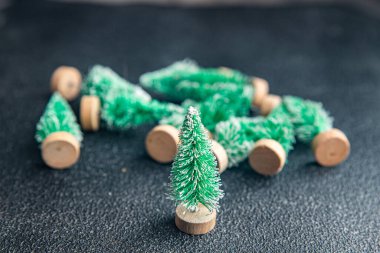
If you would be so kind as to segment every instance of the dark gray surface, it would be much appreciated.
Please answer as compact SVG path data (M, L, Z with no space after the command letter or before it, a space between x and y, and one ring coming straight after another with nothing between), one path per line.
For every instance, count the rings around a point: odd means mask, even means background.
M39 3L31 4L26 1L13 6L2 13L0 34L0 252L202 252L316 252L375 252L380 250L380 158L380 87L380 21L353 10L339 7L299 7L280 9L188 9L145 7L112 7ZM314 165L310 149L303 145L297 145L282 173L274 178L265 178L255 174L244 162L240 167L226 171L222 176L226 196L221 202L221 210L215 230L204 236L192 237L178 231L174 224L174 204L164 197L168 180L169 166L158 165L147 157L143 142L146 134L152 126L145 126L123 134L103 131L85 135L80 162L73 168L62 172L49 169L42 162L38 148L33 138L36 124L49 97L49 77L56 65L67 64L77 66L84 72L95 63L105 64L135 82L143 72L159 68L186 57L192 57L205 66L225 65L267 78L275 94L291 94L322 101L335 117L337 127L342 129L351 140L352 153L348 161L333 170ZM78 100L72 105L78 111Z

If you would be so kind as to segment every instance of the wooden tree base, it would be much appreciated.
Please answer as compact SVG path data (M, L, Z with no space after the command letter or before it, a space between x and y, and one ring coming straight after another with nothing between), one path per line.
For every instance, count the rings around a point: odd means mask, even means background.
M217 164L218 169L219 167L219 172L220 174L226 170L228 166L228 156L225 150L221 144L214 140L212 140L212 149L213 153L216 158Z
M268 94L269 90L269 85L267 81L264 79L255 77L252 79L252 83L255 89L253 100L253 105L257 107L260 107L265 98Z
M100 99L96 96L91 95L89 96L84 96L81 98L80 107L80 119L81 125L84 130L91 131L98 131L100 123Z
M262 139L256 143L253 149L249 155L249 163L252 168L258 173L267 176L272 176L278 174L282 169L285 163L286 159L286 153L281 144L274 140L268 139Z
M349 155L350 151L350 143L346 135L340 130L334 128L319 134L315 137L312 143L312 146L315 158L318 163L323 166L330 167L335 166L346 160Z
M76 98L80 92L82 80L81 74L80 74L79 70L73 67L65 66L59 66L53 73L51 79L51 87L52 91L57 91L67 100L72 100Z
M187 209L182 205L180 205L176 208L175 223L178 229L185 233L192 235L198 235L205 234L211 231L215 227L216 223L216 212L214 209L211 213L204 205L200 204L198 206L198 211L192 212Z
M71 134L67 132L56 132L51 134L43 141L41 149L42 149L42 157L46 164L50 167L56 169L65 169L70 167L75 164L78 160L80 155L80 144L76 138Z
M281 97L276 95L267 95L263 100L261 105L260 108L260 113L264 116L265 116L269 115L274 108L281 104Z
M177 145L179 142L179 131L175 127L168 125L158 125L151 130L147 135L145 143L146 149L151 158L158 162L163 163L167 163L172 162L177 152Z

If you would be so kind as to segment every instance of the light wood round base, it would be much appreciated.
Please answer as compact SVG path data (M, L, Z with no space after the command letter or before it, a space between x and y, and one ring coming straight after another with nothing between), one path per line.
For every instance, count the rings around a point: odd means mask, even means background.
M346 135L340 130L334 128L319 134L315 137L312 143L312 146L315 158L318 163L323 166L330 167L335 166L346 160L349 155L350 151L350 143Z
M219 172L220 174L226 170L228 166L228 156L225 150L222 146L221 144L214 140L212 140L212 151L214 155L216 157L217 165L218 169L219 167Z
M216 223L216 211L214 210L211 212L205 207L201 204L198 207L198 211L192 212L187 209L182 205L180 205L176 208L175 223L178 229L185 233L192 235L198 235L205 234L211 231L215 227Z
M51 79L51 87L52 91L57 91L67 100L72 100L76 98L80 92L82 80L82 77L78 69L74 68L75 67L63 66L59 66L53 73Z
M100 121L100 99L96 96L84 96L81 98L80 107L80 119L81 125L84 130L91 131L96 131L99 129Z
M249 163L252 169L253 169L258 173L262 175L268 176L272 176L278 174L282 169L285 163L286 159L286 153L281 144L274 140L268 139L264 139L257 142L249 155Z
M253 105L257 107L260 107L264 99L268 94L269 90L269 86L268 82L264 79L256 77L255 76L252 80L252 83L255 89L253 100Z
M260 113L264 116L266 116L270 114L273 109L280 105L281 101L281 97L276 95L267 95L263 100L261 105L260 108Z
M80 155L80 144L78 140L71 134L67 132L56 132L51 134L43 141L41 149L42 149L42 157L45 163L50 167L56 169L65 169L70 167L75 164L78 160Z
M158 125L151 130L148 134L146 138L145 143L146 149L151 158L158 162L163 163L167 163L172 162L177 152L177 145L179 142L179 131L175 127L168 125Z

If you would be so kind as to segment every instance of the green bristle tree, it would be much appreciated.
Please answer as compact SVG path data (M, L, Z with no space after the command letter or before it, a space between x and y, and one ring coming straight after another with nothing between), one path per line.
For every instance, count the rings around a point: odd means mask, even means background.
M221 183L215 158L211 150L211 145L201 121L198 111L194 107L190 107L184 120L180 132L180 142L177 153L174 160L170 176L170 190L172 199L176 201L177 204L181 204L194 213L197 209L199 204L203 204L207 209L211 211L219 207L218 202L223 196L223 191L220 189Z
M274 110L281 110L288 115L291 122L293 123L296 135L299 140L306 143L310 143L314 138L318 134L332 128L333 118L329 116L329 114L323 107L321 103L303 99L298 97L292 96L285 96L283 99L279 109L277 108Z
M173 114L182 114L183 108L175 104L159 102L158 100L143 101L129 93L120 93L117 91L110 91L104 101L104 105L101 114L102 119L106 122L108 129L124 130L144 124L147 124L157 122L163 118L171 116Z
M242 118L233 118L227 121L220 122L216 127L214 138L222 145L226 152L228 157L228 166L231 167L236 166L247 158L249 153L252 148L254 144L254 138L247 138L247 136L243 134L245 131L244 129L245 125L241 124Z
M256 140L267 139L271 139L279 142L284 149L287 154L292 149L295 142L295 134L293 126L289 118L287 117L281 117L277 114L278 115L269 115L262 123L259 127L255 129L256 135L258 139Z
M51 97L47 105L45 110L38 123L36 129L36 133L35 137L37 142L41 144L49 135L55 132L66 132L72 134L80 143L82 140L82 133L78 124L75 116L71 108L65 99L56 91Z
M101 113L101 118L109 129L124 130L144 124L156 122L165 117L171 116L174 113L182 113L183 109L179 106L174 104L161 102L152 99L151 96L140 87L125 80L109 68L98 65L95 65L90 71L83 84L83 93L87 95L91 95L99 97L101 104L100 115Z
M193 100L186 100L180 105L186 109L192 106L196 108L200 113L202 121L205 126L209 131L214 132L215 130L215 126L220 122L225 121L233 117L238 117L247 115L248 113L250 101L244 98L236 99L223 96L219 94L215 94L201 102L197 102ZM182 111L181 113L176 113L172 114L169 118L164 118L159 122L162 124L166 124L171 125L177 128L181 126L183 119L185 115L186 111Z
M277 116L273 116L271 115L266 118L261 117L251 118L244 117L240 118L233 118L228 121L219 123L216 127L215 135L215 139L223 146L227 153L229 160L229 167L235 166L240 162L244 160L248 157L249 153L256 142L263 139L270 139L278 142L282 146L287 154L292 148L295 141L293 126L287 116L277 114Z
M83 83L82 90L83 95L93 95L98 96L102 104L103 104L106 97L110 90L114 91L121 93L126 93L142 101L151 101L151 96L145 91L142 88L127 81L121 77L110 68L99 65L95 65L95 66L91 68Z
M140 83L145 87L174 99L180 100L191 99L198 101L201 101L215 94L221 94L225 96L242 96L244 86L248 85L252 91L249 93L253 94L252 80L251 77L244 75L238 71L224 68L201 68L194 62L190 60L183 60L175 63L163 69L144 74L140 78Z
M347 159L350 152L350 142L344 133L340 130L333 127L333 119L323 107L321 103L302 99L298 97L290 96L285 96L279 106L276 107L271 114L276 114L287 115L290 121L293 125L296 137L302 142L311 144L315 159L321 166L335 166Z
M164 94L170 94L175 86L178 82L179 78L184 75L191 73L195 73L199 70L199 66L193 61L188 59L184 59L186 60L176 62L167 67L160 70L155 71L143 74L140 78L140 83L145 87L157 92Z

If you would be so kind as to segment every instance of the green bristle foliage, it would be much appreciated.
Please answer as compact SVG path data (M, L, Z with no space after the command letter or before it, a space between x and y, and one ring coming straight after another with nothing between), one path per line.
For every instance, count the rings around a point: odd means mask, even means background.
M48 135L53 134L51 133L62 131L70 133L80 142L82 141L82 133L78 124L75 116L70 106L64 98L56 91L51 97L42 116L41 117L37 125L35 138L38 143L42 143Z
M243 74L238 71L224 68L199 68L193 61L185 60L186 61L177 62L166 68L142 75L140 79L142 85L155 91L171 98L181 100L190 99L198 101L201 101L215 94L221 94L227 96L241 96L243 87L247 84L251 85L251 78Z
M199 203L203 204L207 208L211 211L215 209L218 210L219 205L219 201L223 196L223 191L220 189L221 183L216 161L211 149L211 143L201 122L198 111L194 108L190 107L181 127L180 134L180 142L176 156L173 163L170 175L170 190L172 199L176 201L176 204L181 204L191 211L196 211Z
M245 138L244 131L240 122L239 119L233 118L234 119L217 124L215 133L214 137L224 148L228 156L229 167L237 166L241 162L246 159L248 155L254 144L254 141L251 139Z
M249 113L252 101L253 93L253 86L244 86L239 92L235 93L235 91L221 91L220 94L216 93L212 95L198 103L198 105L194 104L200 111L202 115L208 115L202 117L202 121L209 130L213 130L216 124L222 121L228 120L230 117L234 116L238 117L245 116Z
M279 142L284 149L287 154L292 148L295 142L295 135L293 126L291 122L288 117L281 118L267 117L265 121L259 126L261 127L256 128L256 136L257 140L266 139L271 139Z
M289 152L292 148L295 141L294 135L293 126L287 117L281 118L268 117L266 118L260 117L252 118L243 117L239 118L233 118L228 121L222 122L217 125L214 137L226 150L229 160L229 167L235 166L242 161L246 159L255 142L262 139L270 139L278 141L282 146L286 152Z
M179 112L178 113L174 113L171 115L167 117L162 118L159 122L159 124L164 125L170 125L178 129L182 126L183 121L186 114L187 113Z
M219 95L215 95L209 99L204 102L199 104L199 110L201 114L202 121L206 127L209 131L214 132L215 127L217 123L227 120L233 116L235 116L234 108L232 108L229 99Z
M178 82L181 76L188 73L192 73L198 71L199 67L194 61L188 59L184 59L186 60L176 62L169 66L165 68L155 71L143 74L140 78L140 83L145 87L157 92L165 94L175 91L173 89Z
M304 100L300 98L292 96L285 96L282 103L283 110L287 111L287 112L292 123L293 123L296 135L299 140L306 143L310 143L316 135L327 130L332 128L333 119L329 115L327 111L323 107L321 103L316 102L308 100Z
M108 128L118 130L125 130L144 124L154 123L164 117L168 117L175 113L180 113L184 110L179 106L168 103L162 103L155 100L146 101L142 101L131 94L121 93L112 90L107 96L104 101L104 104L102 112L102 119L105 121Z
M190 98L197 101L201 101L215 94L221 94L227 96L241 96L243 87L250 82L249 78L237 72L230 76L226 75L218 69L202 69L198 71L199 72L183 75L181 79L174 88L176 89L176 98L182 100L186 98Z
M100 65L96 65L90 70L83 83L82 90L83 95L93 95L98 96L103 104L106 97L110 90L116 91L120 93L126 93L130 95L133 95L136 99L140 99L142 101L149 101L152 97L140 87L131 83L130 83L121 77L111 69Z
M201 114L201 118L204 125L209 131L214 132L216 125L220 122L225 121L235 116L235 117L244 116L248 114L249 106L252 101L246 97L248 96L242 96L233 98L227 97L217 94L215 94L202 102L198 102L191 100L185 100L181 106L186 109L192 106L199 110ZM178 114L172 114L169 118L165 118L160 121L160 124L168 124L173 126L179 128L185 115L183 111L182 113ZM247 85L246 94L252 94L252 90Z

